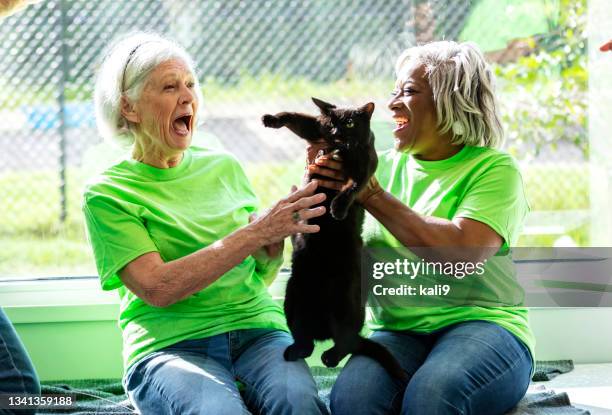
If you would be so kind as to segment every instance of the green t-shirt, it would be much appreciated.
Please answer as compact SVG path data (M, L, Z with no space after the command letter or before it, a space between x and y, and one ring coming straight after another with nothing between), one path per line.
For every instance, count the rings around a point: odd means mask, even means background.
M424 161L416 159L410 155L392 150L380 154L376 177L383 188L419 214L449 219L460 217L476 220L489 226L504 239L500 253L508 251L518 239L525 217L529 210L519 169L513 158L507 154L490 148L466 146L449 159L437 161ZM501 302L512 306L445 306L409 307L395 306L373 307L368 325L372 330L407 330L426 333L460 322L472 320L486 320L502 326L522 340L534 355L535 339L529 326L528 309L520 306L522 299L521 295L518 301ZM510 291L510 298L516 300L516 292L523 292L515 279L515 272L510 255L503 255L487 264L486 278L494 275L494 279L486 279L479 292L486 298L502 297ZM382 225L368 214L364 224L364 239L366 246L375 249L390 247L401 247L401 243Z
M148 252L158 252L163 260L167 262L190 254L215 242L247 224L249 215L257 209L258 201L238 161L228 153L192 147L186 151L180 164L174 168L160 169L132 160L126 160L110 168L88 185L85 191L83 208L90 242L92 246L103 290L118 289L121 301L119 323L123 336L124 369L150 353L183 340L207 337L236 329L257 328L273 328L287 330L285 318L281 307L269 295L267 287L275 277L283 258L263 263L250 256L209 286L183 300L164 308L150 306L126 288L117 273L131 261Z

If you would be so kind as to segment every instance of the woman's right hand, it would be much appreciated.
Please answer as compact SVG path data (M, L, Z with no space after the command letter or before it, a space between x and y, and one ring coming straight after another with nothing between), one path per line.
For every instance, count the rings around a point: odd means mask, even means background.
M305 220L323 215L326 211L324 206L313 208L310 207L324 201L327 196L323 193L313 194L318 186L317 180L314 180L301 188L293 190L291 194L280 200L273 206L258 217L250 224L262 240L261 247L281 241L288 236L299 233L315 233L319 231L319 225L306 225Z
M335 154L325 154L323 150L314 146L310 146L307 150L309 164L308 164L305 178L313 174L317 174L325 179L318 179L320 186L340 191L344 189L353 182L349 179L348 182L342 173L342 160ZM384 192L373 174L369 180L366 186L361 190L357 196L357 201L363 205L372 197Z

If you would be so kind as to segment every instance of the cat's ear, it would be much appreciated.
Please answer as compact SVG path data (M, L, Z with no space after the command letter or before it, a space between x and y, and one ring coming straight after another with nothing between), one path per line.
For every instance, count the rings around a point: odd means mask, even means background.
M369 102L371 103L366 104L358 109L358 111L363 113L367 114L370 119L372 115L375 108L375 104L373 102Z
M332 104L323 101L313 97L312 98L313 103L318 106L323 114L328 115L330 114L331 110L336 108L336 106Z

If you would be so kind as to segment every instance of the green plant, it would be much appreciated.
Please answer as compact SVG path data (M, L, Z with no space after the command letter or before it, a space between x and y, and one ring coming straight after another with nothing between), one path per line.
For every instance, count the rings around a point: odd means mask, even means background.
M500 86L499 92L504 124L510 145L510 151L518 155L518 149L526 144L535 146L535 156L544 147L555 149L560 142L570 143L578 147L588 157L587 116L587 88L586 27L587 12L586 0L561 0L559 23L557 29L539 38L530 38L525 41L535 49L535 53L519 58L517 62L494 67Z

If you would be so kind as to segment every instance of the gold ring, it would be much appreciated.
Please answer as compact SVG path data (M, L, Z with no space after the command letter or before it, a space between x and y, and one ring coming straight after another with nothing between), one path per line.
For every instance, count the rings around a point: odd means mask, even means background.
M301 219L300 215L298 211L294 211L292 215L293 221L296 223L301 220Z

